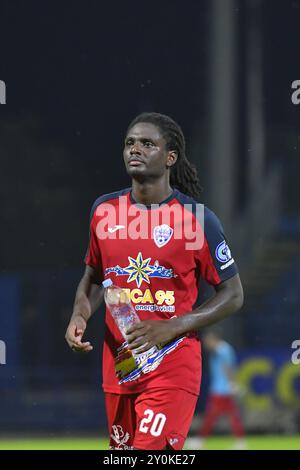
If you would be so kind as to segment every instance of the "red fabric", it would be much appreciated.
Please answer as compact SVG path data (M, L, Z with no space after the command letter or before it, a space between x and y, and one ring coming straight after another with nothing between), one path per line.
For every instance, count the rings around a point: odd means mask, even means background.
M241 420L239 411L235 402L232 396L226 395L210 395L208 399L207 409L205 414L204 419L200 433L201 437L205 438L211 434L214 425L219 417L223 415L228 415L230 419L231 426L233 434L237 437L244 437L244 431Z
M174 197L156 210L138 209L137 205L132 203L128 192L120 198L113 195L110 199L106 197L104 202L96 203L90 226L90 241L85 262L98 270L100 279L109 277L117 285L131 291L133 303L141 320L169 319L175 315L180 316L192 311L197 298L200 274L211 284L217 285L229 275L226 271L217 271L217 261L213 257L216 244L223 240L224 236L220 231L214 219L209 223L209 230L213 239L213 251L211 252L207 238L203 236L203 228L196 217L179 202L178 191L174 191ZM201 353L199 340L196 334L192 334L181 342L174 351L165 357L157 369L131 382L119 385L114 368L114 359L117 349L124 341L110 313L106 310L106 330L103 354L103 387L106 392L126 394L137 393L154 388L183 389L195 394L199 394L201 374ZM131 279L129 274L123 275L131 260L137 260L139 256L152 267L158 265L166 270L172 270L173 275L169 277L151 277L139 283L137 279ZM157 216L156 226L166 223L164 216L172 209L168 224L174 232L170 240L163 246L158 247L153 238L153 215ZM201 236L204 241L200 247L193 249L186 249L186 242L190 243L188 227ZM137 240L132 238L130 231L133 223L139 232L147 227L146 238ZM184 236L179 238L174 235L181 225ZM125 227L110 233L108 229L117 225ZM137 224L139 213L143 218L142 222ZM118 210L123 207L123 212Z
M105 393L110 440L110 448L126 450L131 448L147 450L160 450L167 447L176 450L182 450L192 420L197 400L197 396L189 393L183 390L152 390L138 394L124 395Z

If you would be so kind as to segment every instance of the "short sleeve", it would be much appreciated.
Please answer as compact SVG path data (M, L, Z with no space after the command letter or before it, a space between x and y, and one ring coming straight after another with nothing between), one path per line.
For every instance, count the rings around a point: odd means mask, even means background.
M211 285L217 285L238 273L238 269L230 250L223 228L217 216L205 206L204 213L204 240L203 245L198 254L201 274L203 278Z
M89 239L88 246L84 261L86 265L88 265L96 269L98 275L101 280L103 276L102 273L102 264L101 253L99 245L99 241L96 234L94 213L90 217Z

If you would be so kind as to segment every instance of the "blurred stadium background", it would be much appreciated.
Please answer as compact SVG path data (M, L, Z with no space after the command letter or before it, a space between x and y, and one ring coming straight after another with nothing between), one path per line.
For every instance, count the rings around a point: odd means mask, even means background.
M0 448L107 448L107 435L103 396L101 389L101 355L103 335L103 309L90 320L88 335L94 346L93 352L83 357L71 353L64 341L65 330L71 313L74 292L83 269L82 261L87 246L89 209L98 195L129 185L122 163L122 140L127 124L138 113L145 110L170 114L181 124L186 136L189 156L198 168L204 190L202 200L222 218L243 278L246 300L242 312L222 323L225 338L234 345L239 358L238 379L245 391L240 403L250 449L299 448L300 416L300 365L291 363L292 342L300 338L300 200L299 195L300 107L291 102L292 82L300 78L298 55L300 36L300 0L215 0L151 2L147 7L139 2L118 2L76 1L69 3L0 0L0 79L6 81L7 105L0 107L0 201L1 207L0 340L6 342L6 364L0 364ZM207 448L229 448L227 421L220 421ZM202 392L191 431L193 436L203 417L208 381L205 355ZM209 293L206 287L200 294L201 299Z

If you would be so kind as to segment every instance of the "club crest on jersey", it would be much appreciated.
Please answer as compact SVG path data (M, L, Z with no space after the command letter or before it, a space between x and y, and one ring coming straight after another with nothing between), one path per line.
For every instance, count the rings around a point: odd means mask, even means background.
M165 224L158 226L154 227L153 232L153 238L156 245L160 248L166 245L170 240L173 234L173 229L169 226L166 224Z
M127 446L124 445L129 441L130 436L128 432L125 433L121 425L113 425L112 428L113 433L111 435L112 440L114 440L117 446L115 449L119 449L122 446L127 449Z
M111 273L114 273L118 276L128 275L127 283L135 281L138 287L140 287L143 281L150 284L150 277L169 278L176 277L173 272L171 268L169 269L159 264L158 259L151 265L151 258L144 259L142 254L143 253L139 252L136 258L128 256L129 265L124 267L120 267L119 265L111 267L105 269L105 276Z
M233 257L231 256L231 252L225 240L223 240L217 247L215 253L216 253L216 257L221 263L225 263L232 259L231 258Z

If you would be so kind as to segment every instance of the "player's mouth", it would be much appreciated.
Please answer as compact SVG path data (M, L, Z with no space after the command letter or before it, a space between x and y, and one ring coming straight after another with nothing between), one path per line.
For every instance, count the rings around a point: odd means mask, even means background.
M139 166L144 164L145 163L141 160L135 157L131 158L128 162L128 165L131 166Z

